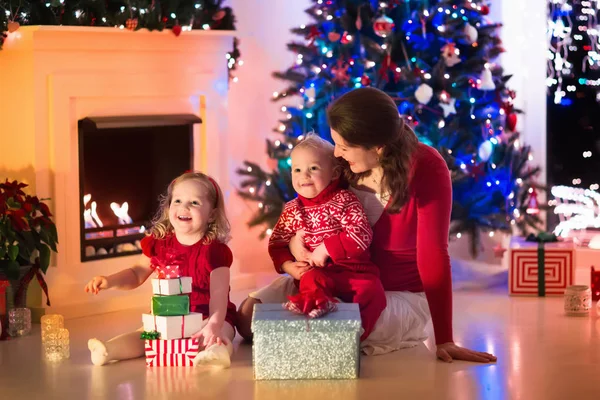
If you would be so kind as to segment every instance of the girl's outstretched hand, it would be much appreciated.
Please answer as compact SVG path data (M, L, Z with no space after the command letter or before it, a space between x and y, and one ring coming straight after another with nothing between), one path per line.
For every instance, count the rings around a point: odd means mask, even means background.
M85 292L89 293L98 294L100 290L105 290L109 288L107 278L104 276L96 276L90 280L86 285L84 288Z
M224 339L220 330L215 323L209 322L198 332L191 337L195 339L199 339L201 345L206 348L214 344L220 345L224 343Z

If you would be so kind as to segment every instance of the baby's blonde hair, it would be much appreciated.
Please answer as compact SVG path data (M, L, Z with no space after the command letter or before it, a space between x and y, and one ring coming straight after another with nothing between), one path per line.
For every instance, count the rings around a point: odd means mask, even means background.
M223 195L221 189L214 179L200 172L186 172L173 180L169 185L166 194L160 197L160 206L152 222L153 226L148 233L158 239L162 239L174 231L173 227L169 219L169 210L172 199L172 194L174 189L179 183L190 180L193 180L202 185L206 192L207 198L213 205L213 218L208 224L207 230L203 238L203 243L209 243L215 240L226 244L230 238L230 224L227 218L224 203Z
M299 142L294 148L293 152L297 149L309 148L314 149L321 151L321 153L329 158L332 164L333 169L337 171L340 166L339 160L334 156L334 145L328 141L322 138L317 134L313 132L310 132L305 135L304 139Z

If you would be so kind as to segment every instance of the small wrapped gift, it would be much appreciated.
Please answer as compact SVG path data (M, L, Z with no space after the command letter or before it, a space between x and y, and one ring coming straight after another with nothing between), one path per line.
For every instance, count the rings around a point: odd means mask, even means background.
M338 309L320 318L310 319L303 315L299 315L283 309L281 304L255 304L252 322L254 376L256 380L283 379L358 379L360 365L359 342L361 331L361 321L358 304L341 303L337 305Z
M202 313L189 313L188 315L180 316L160 316L149 314L142 314L143 326L144 330L148 332L155 331L159 333L159 338L164 340L188 338L199 331L203 325Z
M513 237L510 244L509 253L510 266L509 271L509 295L550 296L562 296L566 288L573 285L575 264L575 248L572 242L558 242L554 236L545 233L535 236L531 234L529 238Z
M172 279L181 277L182 272L181 270L184 260L184 256L180 254L169 252L151 258L151 265L155 272L158 279Z
M156 295L152 297L151 309L152 314L159 316L180 316L189 314L190 303L189 302L189 295L178 295L166 296Z
M180 277L173 279L152 279L152 284L153 294L162 295L175 295L191 293L192 289L192 277Z
M145 353L147 366L193 366L192 362L199 350L199 341L196 339L185 339L163 340L159 339L155 340L145 340Z

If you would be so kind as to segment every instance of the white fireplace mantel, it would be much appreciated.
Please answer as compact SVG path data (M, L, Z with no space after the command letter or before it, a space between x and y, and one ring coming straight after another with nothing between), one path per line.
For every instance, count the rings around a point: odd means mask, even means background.
M195 114L204 121L194 129L194 168L209 173L221 183L225 192L229 192L227 110L228 72L225 54L232 49L234 32L218 31L185 31L177 38L171 31L151 32L143 30L135 32L114 28L42 26L24 26L9 35L0 54L0 179L8 178L23 180L31 185L30 193L52 198L50 203L59 235L59 253L52 261L47 277L53 311L71 317L149 304L149 294L146 289L120 293L109 291L100 296L91 296L83 292L83 286L92 276L110 274L133 264L138 256L125 257L80 263L79 214L79 187L77 121L88 116L142 115L155 114ZM27 303L33 307L41 307L43 299L39 296Z

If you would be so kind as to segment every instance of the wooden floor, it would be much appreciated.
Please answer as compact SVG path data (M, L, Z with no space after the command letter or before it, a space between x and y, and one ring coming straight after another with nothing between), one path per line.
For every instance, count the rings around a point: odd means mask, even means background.
M143 358L95 368L90 362L86 342L89 337L109 338L126 330L139 328L141 309L65 321L71 335L71 360L53 365L42 360L39 327L29 336L0 343L0 398L5 399L189 399L283 399L287 400L350 399L513 399L536 400L563 399L600 399L600 322L595 307L590 317L568 317L563 314L562 298L510 298L504 293L475 293L461 292L455 294L455 338L458 343L497 354L497 364L484 365L460 362L445 364L435 360L427 342L418 347L376 357L363 357L360 380L349 381L253 381L250 346L237 340L232 369L216 371L188 368L146 368ZM246 293L235 293L234 300L238 302Z

